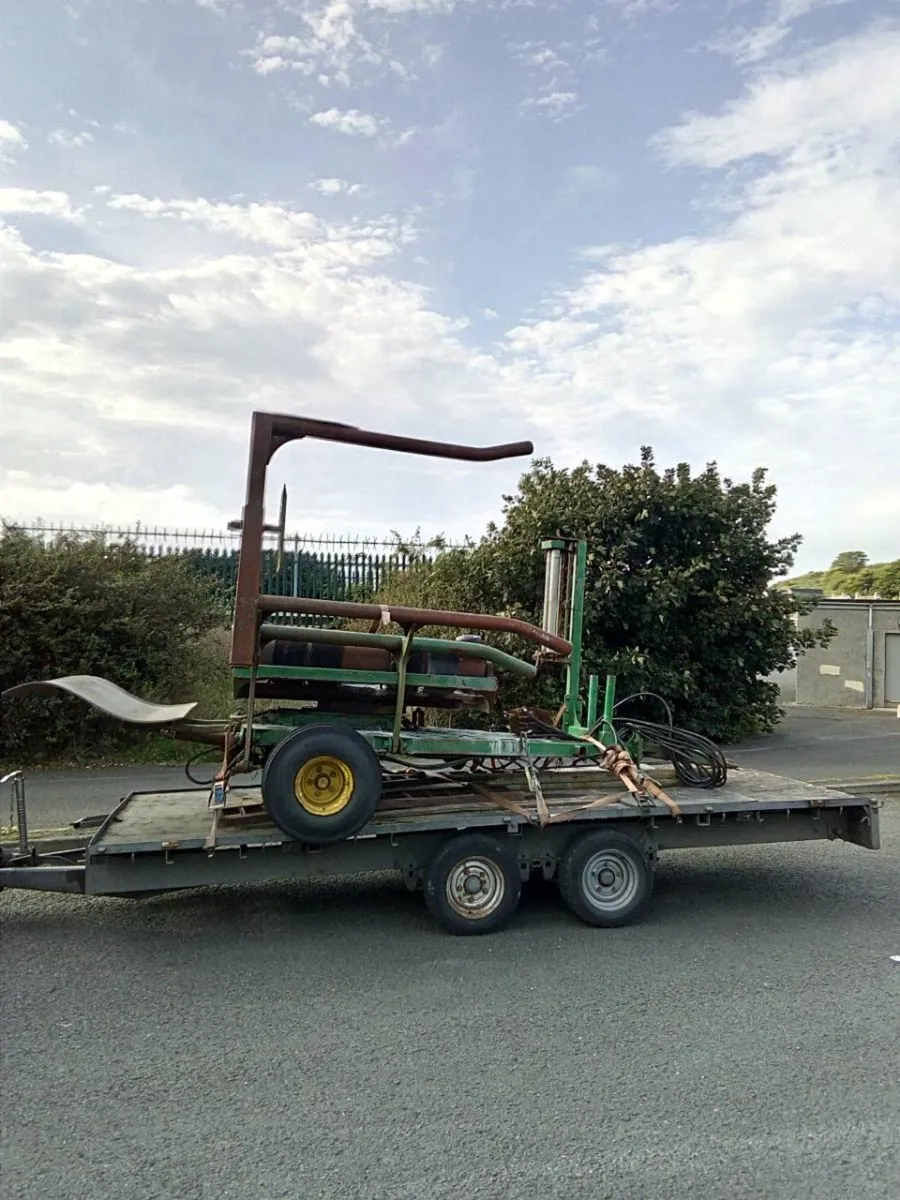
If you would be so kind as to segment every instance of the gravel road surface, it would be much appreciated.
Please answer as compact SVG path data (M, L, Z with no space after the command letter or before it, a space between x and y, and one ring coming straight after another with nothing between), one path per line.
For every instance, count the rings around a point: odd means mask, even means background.
M882 813L884 849L874 854L843 843L676 853L662 859L654 909L642 923L619 931L589 930L570 917L547 885L531 887L510 930L485 939L453 939L430 924L419 899L389 876L189 893L140 901L2 894L2 1194L5 1200L41 1200L61 1194L100 1200L623 1200L848 1200L895 1200L900 1191L900 964L890 958L900 954L900 801L888 801ZM85 791L80 811L97 807L98 793Z

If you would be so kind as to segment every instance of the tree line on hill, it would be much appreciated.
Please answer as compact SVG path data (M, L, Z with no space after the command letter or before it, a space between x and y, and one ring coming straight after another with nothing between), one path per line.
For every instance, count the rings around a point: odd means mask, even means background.
M786 587L822 590L824 596L846 596L877 597L892 600L900 599L900 558L882 563L870 563L867 553L859 550L850 550L839 553L829 568L823 571L811 572L784 581L780 586Z

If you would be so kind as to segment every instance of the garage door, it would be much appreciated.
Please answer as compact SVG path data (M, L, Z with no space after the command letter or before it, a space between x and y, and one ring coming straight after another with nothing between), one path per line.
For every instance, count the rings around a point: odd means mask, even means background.
M887 704L900 704L900 633L887 633L885 643L885 699Z

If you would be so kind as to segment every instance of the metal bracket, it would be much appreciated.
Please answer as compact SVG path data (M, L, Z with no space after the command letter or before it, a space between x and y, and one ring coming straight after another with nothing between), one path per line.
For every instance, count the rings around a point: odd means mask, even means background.
M75 819L71 823L72 828L77 830L93 828L98 828L104 824L110 817L109 813L103 814L94 814ZM113 821L121 819L113 817Z
M18 848L20 854L24 855L28 853L28 834L24 775L21 770L14 770L0 778L0 787L6 784L10 785L11 792L10 799L10 829L15 825L17 830Z

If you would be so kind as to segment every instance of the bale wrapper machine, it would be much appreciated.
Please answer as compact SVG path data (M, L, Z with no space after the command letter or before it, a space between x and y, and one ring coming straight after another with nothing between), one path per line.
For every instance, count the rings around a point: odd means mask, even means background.
M599 680L590 678L585 705L581 687L582 635L587 543L565 538L547 539L543 621L539 627L517 617L266 594L260 591L263 534L274 532L283 550L287 494L283 491L278 525L265 525L264 508L268 465L275 451L291 440L312 437L346 444L469 462L489 462L533 453L531 442L478 448L388 435L306 418L259 413L253 416L245 505L237 527L241 540L230 658L236 697L246 704L244 721L228 730L222 771L214 789L213 805L225 805L228 780L236 773L262 766L262 799L271 818L287 836L323 843L351 836L368 824L382 800L385 781L401 772L466 768L482 775L497 764L524 769L532 792L541 795L535 762L606 758L617 740L612 722L615 680L606 681L602 716L598 716ZM498 670L530 679L550 663L565 665L565 695L556 721L528 710L510 714L509 728L491 730L426 726L427 710L489 712L497 693ZM513 655L482 640L492 632L513 635L532 649L530 659ZM330 626L285 623L297 616L329 620ZM616 766L627 766L627 753L618 746ZM305 702L303 707L278 706L279 701ZM434 629L452 631L454 636L433 636Z
M261 591L265 534L277 535L279 563L283 555L287 509L287 489L282 490L278 523L266 523L264 510L269 465L276 451L295 440L309 439L472 463L491 462L534 453L531 441L478 448L386 434L301 416L256 412L252 415L245 501L240 519L229 524L240 536L230 653L234 695L245 711L224 722L191 719L192 705L150 706L106 680L85 676L29 683L8 690L4 698L36 692L69 691L124 721L222 747L222 761L211 789L210 809L226 812L233 780L261 768L261 800L272 821L289 838L320 845L354 836L369 823L384 800L386 786L405 774L475 776L484 802L506 804L490 775L518 770L542 820L549 816L540 779L542 764L591 763L612 772L633 794L663 793L638 770L631 752L641 745L634 725L627 745L620 744L614 723L615 679L607 676L600 710L600 680L593 675L582 688L582 636L588 543L561 536L546 540L543 618L539 627L517 616L458 612L268 593ZM530 679L552 664L565 667L564 695L556 717L526 708L509 713L499 729L425 725L426 712L490 712L498 690L498 671ZM694 738L703 783L724 772L714 746ZM492 633L512 635L531 650L529 657L516 656L483 640ZM676 767L685 759L673 754Z

